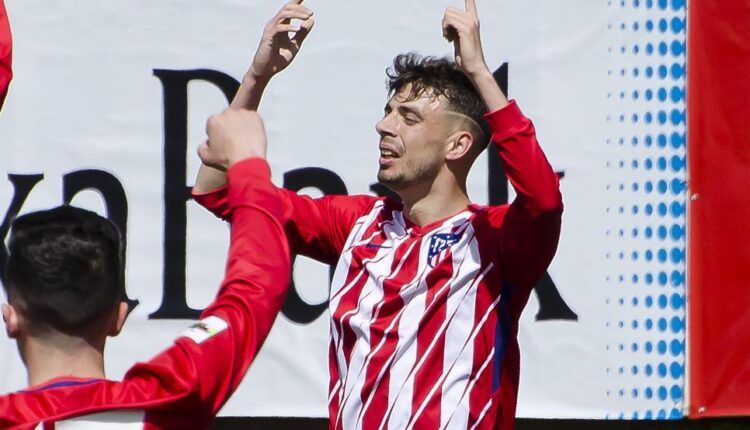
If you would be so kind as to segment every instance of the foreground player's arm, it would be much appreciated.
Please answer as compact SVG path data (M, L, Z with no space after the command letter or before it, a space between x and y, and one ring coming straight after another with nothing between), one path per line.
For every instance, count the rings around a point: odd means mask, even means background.
M2 108L12 76L11 62L12 56L12 40L8 18L3 0L0 0L0 109Z
M264 29L259 46L250 67L245 74L239 89L231 103L229 108L238 109L257 110L266 87L272 78L287 67L295 58L302 44L314 25L313 12L301 5L302 0L291 0L267 23ZM205 193L226 185L226 175L224 171L201 164L194 188L195 193ZM291 23L292 19L301 21L298 29ZM289 32L294 32L294 36L290 37Z
M129 370L122 382L96 381L70 389L65 388L26 392L0 397L0 426L62 421L72 417L114 410L126 410L148 425L143 428L205 428L239 384L266 337L284 301L290 274L290 256L283 227L284 213L276 188L270 183L270 171L264 159L265 146L248 151L218 151L215 144L228 137L238 136L242 139L265 139L262 124L255 113L239 112L226 112L209 120L209 143L201 146L200 153L205 162L228 168L227 206L231 229L231 239L225 277L215 300L201 315L201 321L185 332L172 346L150 361L138 364Z
M228 193L231 228L231 241L225 277L216 300L201 314L201 321L185 332L176 342L176 346L149 362L135 366L125 377L125 382L150 381L167 395L175 396L173 407L178 411L193 408L200 410L200 416L209 421L237 388L269 332L285 298L290 275L290 256L283 228L283 211L275 188L271 185L269 167L263 159L246 159L228 169ZM174 420L173 416L165 415L165 420Z
M538 143L533 125L521 112L514 102L509 102L492 75L484 60L480 37L479 22L475 0L466 0L466 11L448 7L443 23L444 36L454 43L457 63L472 82L482 97L489 111L486 118L492 132L492 140L500 155L506 173L517 194L516 198L507 210L496 215L495 219L500 229L500 243L504 275L513 283L530 287L539 279L549 264L556 250L560 232L562 205L558 179Z

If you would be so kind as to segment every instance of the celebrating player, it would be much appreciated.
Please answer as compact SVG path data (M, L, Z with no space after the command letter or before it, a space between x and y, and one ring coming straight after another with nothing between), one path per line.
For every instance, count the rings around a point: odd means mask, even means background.
M443 35L455 45L455 61L409 54L397 56L388 74L390 99L376 128L380 136L378 180L397 193L401 201L367 196L331 196L315 199L280 190L289 217L286 226L293 251L336 266L329 299L331 317L329 410L332 429L509 429L513 427L519 376L518 320L536 281L543 275L556 251L560 231L562 204L557 178L537 142L532 122L502 93L483 58L475 0L466 0L466 9L447 8L442 25ZM266 82L293 59L312 24L310 12L294 0L267 25L260 46L233 106L256 109ZM488 207L469 203L466 180L469 170L490 139L518 196L510 205ZM219 216L227 216L227 194L220 171L203 167L194 190L195 199ZM289 19L303 20L299 32L289 38Z
M0 0L0 109L2 108L12 76L11 64L12 50L12 39L7 14L5 9L4 0Z
M198 150L204 163L228 169L227 216L231 223L231 241L225 277L215 301L203 312L202 320L180 336L173 346L151 360L131 367L122 381L105 380L103 354L106 337L120 332L128 309L121 299L124 295L121 239L114 225L97 214L68 206L21 216L13 223L4 284L10 301L1 308L9 336L16 339L32 387L0 397L0 428L53 428L55 423L88 424L88 428L107 428L117 423L117 428L172 429L206 428L240 382L267 335L282 304L289 279L290 259L284 231L284 208L272 183L265 159L265 131L257 113L233 109L208 120L208 142Z

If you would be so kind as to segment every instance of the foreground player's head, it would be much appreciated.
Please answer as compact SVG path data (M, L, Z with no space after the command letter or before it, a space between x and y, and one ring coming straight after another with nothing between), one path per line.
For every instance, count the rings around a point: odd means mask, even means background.
M78 342L85 342L90 345L101 344L107 336L118 334L127 313L127 305L124 301L124 273L121 237L114 224L93 212L69 206L62 206L53 209L31 213L17 218L13 223L8 245L9 253L5 270L4 285L9 303L3 305L2 312L8 335L18 340L21 348L28 339L33 338L40 342L50 342L61 348L74 348Z
M385 108L385 116L375 125L380 137L380 167L377 180L398 192L416 186L431 184L442 171L451 172L451 176L464 181L469 169L476 158L488 144L488 131L484 118L486 107L470 80L453 61L446 58L422 57L414 53L398 55L387 72L390 98Z

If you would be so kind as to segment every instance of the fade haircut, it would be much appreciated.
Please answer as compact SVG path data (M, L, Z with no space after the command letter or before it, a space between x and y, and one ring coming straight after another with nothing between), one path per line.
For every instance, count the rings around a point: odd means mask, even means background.
M442 96L447 100L447 109L466 116L476 123L472 128L475 140L480 144L479 148L483 149L489 142L489 128L484 118L487 108L478 92L472 83L455 62L447 58L441 58L429 56L422 56L413 52L398 55L394 58L393 65L386 72L388 78L386 84L391 96L400 92L411 84L406 100L413 100L428 95L436 98Z
M121 235L113 223L93 212L66 205L21 216L14 221L8 245L9 254L5 271L4 284L10 303L16 306L28 322L32 333L47 333L50 329L70 335L79 336L95 332L124 297L124 273Z

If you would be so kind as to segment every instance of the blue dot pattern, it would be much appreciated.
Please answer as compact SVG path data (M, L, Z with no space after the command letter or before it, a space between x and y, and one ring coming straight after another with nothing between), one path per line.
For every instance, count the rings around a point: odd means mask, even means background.
M605 370L610 382L605 394L610 405L606 419L679 419L683 417L685 394L686 285L685 280L686 250L686 107L685 103L686 61L686 5L684 0L608 0L609 24L608 64L607 75L609 82L606 144L609 157L607 167L609 181L605 184L609 197L606 210L608 225L606 232L608 272L607 329L610 337L606 348L609 358Z

